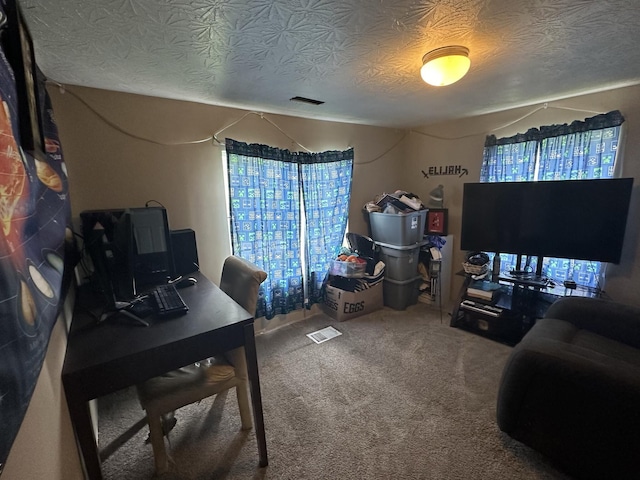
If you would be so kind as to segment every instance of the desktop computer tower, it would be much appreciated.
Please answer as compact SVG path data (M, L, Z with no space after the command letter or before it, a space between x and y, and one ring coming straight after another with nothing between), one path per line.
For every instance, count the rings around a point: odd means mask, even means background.
M129 259L129 253L130 243L128 237L130 223L124 209L112 209L110 210L91 210L81 212L82 230L84 241L84 249L90 257L93 271L89 279L95 289L101 291L105 298L106 303L111 306L116 299L124 300L132 297L134 293L133 274Z
M191 229L171 230L171 240L175 275L186 275L199 270L199 263L198 259L196 239L194 230Z

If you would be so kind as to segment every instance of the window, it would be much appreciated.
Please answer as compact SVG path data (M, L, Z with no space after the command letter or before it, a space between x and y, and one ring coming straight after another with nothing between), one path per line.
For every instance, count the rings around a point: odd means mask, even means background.
M486 137L480 182L506 182L614 178L618 171L616 159L622 124L625 120L618 110L566 125L555 125L531 129L524 134L519 134L512 137L497 139L492 135ZM542 271L548 277L561 282L566 279L572 279L581 285L596 288L600 286L604 271L603 265L599 262L551 258L544 258ZM502 271L515 268L517 256L500 253ZM529 265L535 270L536 259Z
M321 297L321 290L331 259L335 257L342 243L347 224L353 165L353 149L312 154L308 153L295 153L263 145L252 145L227 139L226 143L230 213L230 227L233 253L254 263L267 272L268 277L261 287L256 317L264 316L268 319L317 303Z

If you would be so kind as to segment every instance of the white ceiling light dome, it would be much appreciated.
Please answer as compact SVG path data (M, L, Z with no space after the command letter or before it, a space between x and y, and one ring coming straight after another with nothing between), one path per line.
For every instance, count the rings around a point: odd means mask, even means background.
M422 59L423 63L421 70L421 75L424 81L429 84L435 86L445 86L456 82L466 75L470 67L469 48L462 46L446 46L431 51L424 55Z

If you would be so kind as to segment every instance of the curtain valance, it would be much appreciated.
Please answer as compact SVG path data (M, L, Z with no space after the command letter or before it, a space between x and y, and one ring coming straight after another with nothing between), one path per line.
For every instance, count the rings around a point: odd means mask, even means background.
M540 132L541 138L546 138L583 132L587 131L604 129L618 126L622 124L625 120L620 111L616 110L605 114L601 114L593 117L588 118L583 121L574 121L570 124L544 126L540 127Z
M226 138L226 150L235 154L265 159L301 164L332 163L347 160L353 160L354 156L353 148L342 151L328 151L316 153L296 152L260 144L249 144Z
M625 120L619 109L604 114L600 114L586 119L582 121L575 120L570 124L561 124L531 128L525 133L519 133L510 137L496 138L494 134L486 136L485 147L489 147L499 145L506 145L531 141L540 141L547 138L594 130L609 128L621 125Z
M494 135L487 135L485 142L485 147L489 147L499 145L507 145L526 142L531 141L536 141L540 140L540 132L538 128L531 128L525 133L519 133L513 136L509 137L498 138Z

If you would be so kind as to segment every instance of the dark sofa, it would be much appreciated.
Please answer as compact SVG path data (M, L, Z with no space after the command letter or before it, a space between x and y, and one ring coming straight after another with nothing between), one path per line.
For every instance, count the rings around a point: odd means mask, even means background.
M600 299L566 297L556 301L513 350L504 368L497 401L497 420L499 428L513 438L546 455L568 474L583 479L640 479L640 309Z

